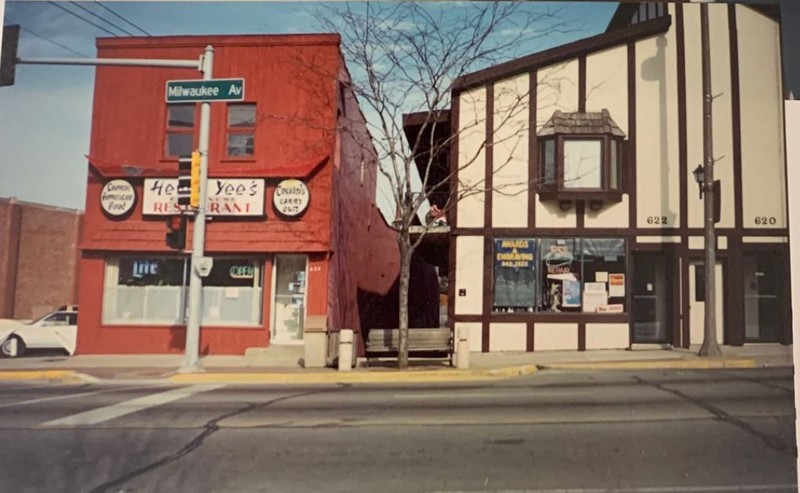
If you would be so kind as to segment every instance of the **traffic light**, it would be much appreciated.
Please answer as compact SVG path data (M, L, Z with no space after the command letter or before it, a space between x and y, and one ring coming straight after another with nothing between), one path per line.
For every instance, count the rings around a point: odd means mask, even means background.
M182 209L190 205L191 183L192 161L192 156L188 155L179 156L178 167L178 184L177 188L178 204Z
M166 243L168 247L177 250L181 250L185 249L186 243L186 231L187 217L184 215L175 215L168 218L167 223L168 231L166 235Z
M178 196L178 205L184 207L189 206L195 209L199 207L200 199L200 153L194 150L191 155L184 155L179 158L179 171L177 192Z
M200 179L201 159L199 151L193 151L191 155L191 171L190 190L191 188L190 197L190 206L193 208L198 208L200 203Z
M14 84L15 76L15 72L17 61L17 50L19 38L20 25L10 25L2 27L2 46L0 49L0 86L10 86Z

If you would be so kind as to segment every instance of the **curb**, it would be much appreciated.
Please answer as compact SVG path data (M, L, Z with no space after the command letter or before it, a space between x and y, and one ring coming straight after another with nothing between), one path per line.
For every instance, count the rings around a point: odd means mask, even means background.
M68 370L24 370L22 371L0 371L0 381L55 381L63 383L84 383L88 381L97 380L88 375L84 375L74 371Z
M484 370L437 370L368 372L364 371L313 373L210 373L197 373L175 374L167 379L172 383L188 384L211 383L242 384L315 384L384 383L456 382L460 381L497 380L533 374L539 369L534 365L512 367Z
M727 359L683 360L685 359L668 360L611 361L597 362L582 362L541 364L536 366L542 370L551 370L555 369L574 370L590 369L607 370L665 369L747 369L756 368L755 360L751 358L725 358Z

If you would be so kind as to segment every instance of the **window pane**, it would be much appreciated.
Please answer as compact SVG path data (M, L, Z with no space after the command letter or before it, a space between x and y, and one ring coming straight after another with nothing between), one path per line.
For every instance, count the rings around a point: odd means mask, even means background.
M166 154L170 156L178 156L191 154L193 150L193 135L189 133L171 133L167 135L166 150Z
M261 287L262 281L262 265L260 261L243 258L214 258L213 267L203 283L203 323L211 325L257 325L261 324L262 291Z
M542 185L548 185L555 184L556 180L555 144L554 139L549 139L544 141L542 148L542 154L541 158L542 166L541 175Z
M136 258L122 258L117 261L110 260L106 270L113 275L116 271L116 276L106 276L106 284L103 294L103 323L136 325L147 324L170 325L179 325L184 323L184 298L185 290L183 286L185 262L183 258L155 257L140 257Z
M541 284L540 297L542 310L556 312L575 310L580 307L580 259L576 256L580 253L577 248L579 239L542 239L540 248L541 268Z
M253 134L228 134L227 156L252 156L254 153L254 138Z
M255 127L256 104L232 104L228 106L228 127Z
M173 104L168 106L168 126L172 128L190 128L194 126L194 122L195 108L194 104Z
M619 190L619 156L618 154L619 144L616 140L612 140L610 146L610 152L609 185L612 190Z
M626 270L627 264L625 239L582 239L581 244L582 271L584 282L584 295L583 312L590 312L606 311L609 306L620 308L626 312L626 297L627 291Z
M645 3L641 3L638 10L639 16L639 20L640 22L644 22L648 19L647 14L647 4Z
M535 306L536 262L536 239L495 239L494 246L494 269L493 310L497 312L533 311Z
M118 285L143 286L147 285L166 286L182 285L184 276L184 260L181 258L124 258L119 260L119 268Z
M213 266L209 274L203 281L203 286L237 286L252 287L261 285L260 270L261 262L247 259L225 258L215 258L213 262Z
M601 188L602 140L565 140L564 145L564 188L574 189L595 188Z

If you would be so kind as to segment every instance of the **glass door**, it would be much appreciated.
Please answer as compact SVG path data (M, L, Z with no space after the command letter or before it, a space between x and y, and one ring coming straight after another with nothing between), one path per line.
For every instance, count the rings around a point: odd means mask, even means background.
M783 307L779 303L779 295L783 295L781 274L786 264L783 256L775 253L765 252L766 253L747 254L743 256L745 342L781 342ZM784 301L787 297L780 296Z
M273 298L272 343L296 343L303 340L307 284L307 257L303 255L276 255L275 260Z
M673 316L672 310L674 289L672 262L672 257L664 253L651 253L635 252L634 256L633 289L633 320L634 328L633 343L671 343Z

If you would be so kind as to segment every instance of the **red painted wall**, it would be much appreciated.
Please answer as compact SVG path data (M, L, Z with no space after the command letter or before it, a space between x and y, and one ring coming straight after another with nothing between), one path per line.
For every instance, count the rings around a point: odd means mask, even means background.
M334 252L331 261L330 293L336 293L330 304L332 327L354 329L357 333L356 340L358 353L363 354L363 339L360 334L369 328L361 326L361 315L365 307L359 306L359 290L376 295L384 295L388 293L399 272L399 256L395 232L388 227L376 204L377 157L364 117L353 92L349 87L350 77L343 66L340 75L341 84L338 111L340 126L343 130L337 137L337 147L333 178L332 208L333 234L331 240Z
M210 255L237 253L264 259L262 328L202 327L201 350L204 354L242 354L247 347L264 347L270 339L272 252L303 252L309 255L307 315L327 313L331 223L331 195L335 140L336 80L340 61L337 35L315 35L307 36L241 36L118 38L97 40L99 58L146 58L197 59L208 43L215 47L214 78L245 78L245 102L257 102L254 157L230 159L225 158L227 104L212 103L209 160L209 177L265 178L265 218L215 218L206 224L206 252ZM96 72L95 95L86 205L86 220L82 238L81 285L82 302L78 342L78 353L181 353L184 347L185 327L101 325L105 256L135 252L172 253L165 245L166 217L143 217L141 207L143 179L149 176L177 176L177 161L164 156L166 129L165 81L201 78L196 70L135 67L99 67ZM143 169L139 177L125 177L135 187L138 202L131 213L122 219L109 218L101 211L99 195L103 185L123 164ZM271 206L274 187L284 177L297 177L306 182L311 194L310 206L299 219L289 220L279 217ZM191 248L192 228L189 224L187 248ZM199 123L199 105L195 121Z

